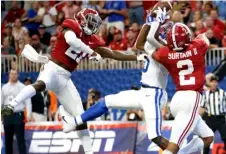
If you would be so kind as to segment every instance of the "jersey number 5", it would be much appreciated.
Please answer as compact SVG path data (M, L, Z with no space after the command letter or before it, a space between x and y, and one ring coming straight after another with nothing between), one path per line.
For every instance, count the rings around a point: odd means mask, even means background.
M185 60L181 60L177 62L177 68L183 68L181 67L185 66L189 67L185 70L181 70L179 73L179 77L180 83L181 86L190 85L194 85L195 83L195 77L190 77L186 79L185 80L185 76L191 74L194 70L193 64L191 60L187 59Z

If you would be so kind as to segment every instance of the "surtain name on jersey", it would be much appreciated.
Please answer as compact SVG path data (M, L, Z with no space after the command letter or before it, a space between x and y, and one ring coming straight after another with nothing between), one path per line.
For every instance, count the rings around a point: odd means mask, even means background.
M196 48L191 49L193 50L189 50L185 52L180 53L178 52L172 53L168 53L168 59L179 59L188 58L194 55L197 55L198 53Z

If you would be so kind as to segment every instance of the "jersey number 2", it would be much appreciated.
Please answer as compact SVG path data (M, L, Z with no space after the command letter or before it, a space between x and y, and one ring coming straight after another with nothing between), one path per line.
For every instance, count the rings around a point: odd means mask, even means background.
M180 83L181 86L190 85L194 85L195 83L195 77L190 77L187 79L185 79L185 76L191 74L194 70L193 64L191 60L187 59L185 60L181 60L177 62L177 68L183 68L181 67L185 66L189 67L185 70L181 70L179 73L179 77Z

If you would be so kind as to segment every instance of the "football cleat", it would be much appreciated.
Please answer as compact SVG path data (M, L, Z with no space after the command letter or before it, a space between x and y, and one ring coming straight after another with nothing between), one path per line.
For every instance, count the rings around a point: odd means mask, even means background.
M66 133L68 133L76 129L76 124L75 124L73 116L72 116L66 111L62 105L60 105L59 109L59 113L62 119L63 125L63 131Z

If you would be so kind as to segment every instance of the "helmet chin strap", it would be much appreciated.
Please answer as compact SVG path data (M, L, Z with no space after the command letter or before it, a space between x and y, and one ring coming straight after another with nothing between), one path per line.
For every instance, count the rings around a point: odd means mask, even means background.
M183 50L183 48L173 48L174 51L179 51Z

